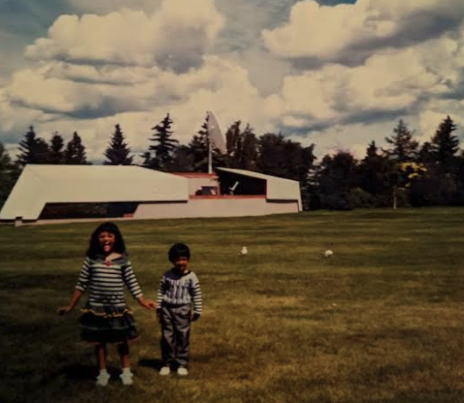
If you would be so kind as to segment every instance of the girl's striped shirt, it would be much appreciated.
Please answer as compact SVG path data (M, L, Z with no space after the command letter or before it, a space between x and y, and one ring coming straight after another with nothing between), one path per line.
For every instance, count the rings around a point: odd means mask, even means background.
M88 301L91 306L101 307L102 306L125 307L124 290L124 283L127 287L135 300L143 295L130 263L124 256L106 263L104 259L94 259L86 258L83 265L75 288L83 292L88 288L89 290L89 297Z

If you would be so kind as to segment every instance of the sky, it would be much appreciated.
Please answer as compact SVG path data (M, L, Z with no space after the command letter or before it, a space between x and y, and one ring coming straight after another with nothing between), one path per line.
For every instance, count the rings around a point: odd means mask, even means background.
M89 159L97 163L101 161L116 124L120 125L134 154L140 154L148 148L153 127L169 113L173 121L174 137L186 145L199 130L209 110L213 111L224 132L237 120L252 127L257 136L270 132L279 133L306 146L315 143L315 152L319 157L340 150L349 151L361 159L370 141L382 147L400 118L406 122L421 143L430 140L441 121L449 114L458 126L457 134L464 144L464 0L318 0L40 0L0 0L0 139L13 156L29 126L33 124L38 135L47 140L57 131L68 141L75 130L82 137Z

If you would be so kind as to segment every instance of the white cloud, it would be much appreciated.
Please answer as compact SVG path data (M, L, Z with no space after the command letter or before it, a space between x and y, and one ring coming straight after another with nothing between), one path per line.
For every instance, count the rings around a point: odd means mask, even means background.
M334 7L321 6L314 0L305 0L294 5L291 11L288 23L272 30L262 30L262 37L271 52L282 57L293 59L305 58L319 60L324 62L348 60L352 62L361 62L375 50L388 46L401 47L433 37L453 28L462 21L464 14L464 3L460 0L417 0L413 1L393 0L359 0L353 4L340 4Z
M115 125L120 124L134 152L138 153L147 148L152 127L161 121L169 111L174 121L174 136L185 145L199 129L208 110L214 110L224 132L236 119L251 124L257 134L280 131L305 145L315 142L317 155L340 149L348 150L361 158L371 139L382 145L400 117L404 118L417 133L421 141L429 140L441 120L449 113L462 128L464 112L464 25L455 26L464 6L449 0L442 1L438 11L437 0L410 2L395 0L358 0L356 4L325 7L309 0L295 4L288 24L262 33L271 54L253 41L247 50L243 47L263 27L242 33L234 30L245 29L251 18L232 23L219 33L226 19L217 11L213 0L189 0L189 7L185 7L185 0L136 0L132 3L127 0L92 2L92 8L87 0L68 0L88 13L81 16L60 16L51 27L47 36L36 40L27 50L31 65L19 69L0 89L0 132L11 140L14 132L18 143L30 124L34 124L39 135L48 138L56 129L68 139L76 129L82 137L90 159L101 160ZM272 27L282 20L282 15L273 16L280 8L273 4L257 22ZM244 0L240 2L243 14L265 6L266 0L248 4ZM241 47L235 49L224 32L238 37ZM320 64L295 63L296 59L312 58ZM221 10L230 14L234 6L223 3ZM446 29L439 25L437 16L450 25ZM451 17L448 9L455 3ZM427 31L433 22L436 28Z
M464 59L455 56L464 50L464 38L454 39L450 36L445 36L407 48L395 49L389 48L370 57L361 65L352 67L336 64L327 64L315 71L308 71L285 77L280 99L283 110L284 124L297 128L326 126L365 120L380 114L401 115L408 114L421 109L423 102L436 97L450 97L459 87L463 88Z
M116 122L120 124L135 150L147 149L150 129L169 112L175 123L175 138L186 144L202 125L207 110L213 110L218 118L224 132L230 124L239 119L260 130L271 130L281 109L275 106L275 97L263 98L250 82L248 72L232 59L214 56L204 56L202 66L181 74L156 68L101 66L77 66L59 62L46 62L35 69L25 69L17 72L4 92L5 104L11 109L17 105L35 110L48 111L47 119L37 122L33 117L25 124L36 123L37 132L53 133L56 129L62 133L70 133L76 129L82 136L90 158L100 159ZM15 116L19 120L24 123L24 117Z
M79 63L108 63L149 66L155 63L181 70L195 65L213 44L218 33L224 23L224 19L215 8L213 0L189 0L189 7L185 7L183 0L165 0L153 14L147 14L143 11L124 8L104 15L86 14L81 17L74 15L64 15L58 18L49 29L47 38L38 38L32 45L27 47L26 56L34 60L60 60Z

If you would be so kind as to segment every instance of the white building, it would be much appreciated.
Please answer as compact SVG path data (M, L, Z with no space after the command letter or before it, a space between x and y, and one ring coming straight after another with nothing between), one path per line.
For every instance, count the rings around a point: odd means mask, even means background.
M15 223L33 223L111 219L147 219L197 217L224 217L261 215L298 212L302 209L299 182L244 170L221 168L217 168L217 174L191 173L166 173L135 166L54 165L27 165L22 173L0 213L0 222Z

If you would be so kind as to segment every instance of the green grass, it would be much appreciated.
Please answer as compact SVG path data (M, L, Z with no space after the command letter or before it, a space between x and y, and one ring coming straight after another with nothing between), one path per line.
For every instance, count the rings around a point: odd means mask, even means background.
M170 220L119 222L137 275L146 297L154 299L162 272L168 268L167 251L172 242L181 241L190 244L193 254L190 267L199 275L204 297L204 316L192 326L191 373L186 379L158 376L156 368L159 364L159 327L153 313L141 309L128 299L134 310L141 338L132 345L131 359L135 386L123 387L117 378L119 366L116 350L110 350L109 365L113 378L107 388L99 389L94 386L95 364L92 350L79 341L78 310L65 317L55 316L54 309L67 303L74 287L91 231L96 223L26 227L0 227L0 369L0 402L138 402L207 403L272 402L415 403L464 401L464 209L434 209L364 210L349 212L315 212L254 218ZM321 253L329 247L335 255L327 260ZM248 257L238 256L242 245L248 246Z

